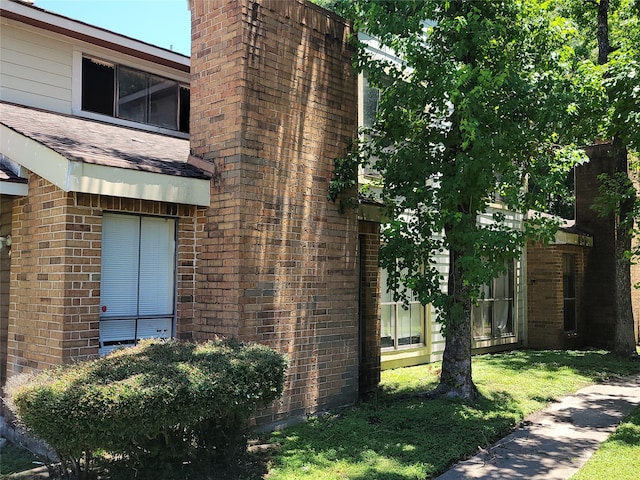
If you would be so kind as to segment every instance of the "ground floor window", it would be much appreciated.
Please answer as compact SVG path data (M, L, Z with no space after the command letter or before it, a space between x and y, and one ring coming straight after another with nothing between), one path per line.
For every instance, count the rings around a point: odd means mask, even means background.
M101 306L100 325L100 354L105 354L119 346L132 345L142 338L168 338L172 336L175 314L175 265L176 261L175 220L168 218L105 213L103 217L102 232L101 282L100 301Z
M385 269L381 269L381 288L382 292L381 301L381 347L387 349L394 349L411 346L419 346L424 344L424 329L423 312L424 310L413 292L409 291L409 303L407 308L403 305L402 301L398 302L394 301L393 292L388 289L387 284L388 273Z
M577 332L576 296L576 254L563 254L563 300L564 332Z
M501 274L487 285L483 286L481 293L483 294L473 307L471 314L473 335L475 339L482 339L497 338L514 334L514 267L511 263L506 272Z

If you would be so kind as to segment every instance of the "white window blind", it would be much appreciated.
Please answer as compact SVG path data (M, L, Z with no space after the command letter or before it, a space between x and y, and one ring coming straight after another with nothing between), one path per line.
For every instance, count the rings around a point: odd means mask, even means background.
M171 338L174 318L175 264L175 220L166 218L111 214L105 213L103 217L101 293L100 354L105 354L120 346L133 345L138 340L144 338Z
M172 313L174 308L174 262L175 242L173 224L173 219L146 217L141 218L139 286L139 315L167 315Z
M136 216L104 214L103 219L101 271L101 317L137 316L138 294L139 235L140 218Z

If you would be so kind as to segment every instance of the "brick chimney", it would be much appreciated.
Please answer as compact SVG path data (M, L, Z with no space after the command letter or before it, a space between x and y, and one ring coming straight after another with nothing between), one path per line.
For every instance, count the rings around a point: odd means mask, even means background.
M357 91L347 39L350 27L342 18L303 0L192 0L191 111L191 154L211 164L214 175L211 187L211 205L204 218L206 224L197 259L197 287L194 338L203 340L219 333L266 344L289 355L288 379L282 399L257 417L257 423L275 423L323 409L351 403L358 397L358 225L355 211L340 213L337 206L326 199L334 159L343 155L357 128Z

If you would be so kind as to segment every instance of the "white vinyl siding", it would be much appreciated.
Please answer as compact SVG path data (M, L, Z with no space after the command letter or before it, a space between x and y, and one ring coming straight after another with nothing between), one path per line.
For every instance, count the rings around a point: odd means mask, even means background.
M175 306L175 220L167 218L112 214L106 213L103 218L101 291L100 353L105 354L121 345L131 345L141 338L168 338L172 336Z
M2 50L0 58L0 70L2 77L0 95L2 100L51 110L67 114L71 114L72 86L72 72L73 54L72 45L48 36L40 35L32 31L14 27L10 21L2 21L0 30Z

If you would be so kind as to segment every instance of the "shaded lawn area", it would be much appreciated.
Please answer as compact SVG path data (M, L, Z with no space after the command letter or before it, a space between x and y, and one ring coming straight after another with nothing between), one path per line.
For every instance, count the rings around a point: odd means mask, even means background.
M571 480L589 480L593 479L606 480L637 480L640 476L640 406L637 406L610 437L607 441L602 444L599 449L587 463Z
M403 398L404 395L433 388L438 382L439 364L405 368L383 372L380 389L371 399L353 408L327 415L273 434L267 440L280 445L269 460L269 480L313 479L388 480L424 479L433 477L445 471L452 463L475 454L479 447L486 447L514 429L526 415L544 408L549 402L589 384L639 372L640 363L616 358L602 351L515 351L501 354L475 356L473 362L474 379L482 396L477 401L469 404L457 401Z
M43 459L29 451L25 449L7 442L0 450L0 480L7 478L9 474L26 470L29 470L38 466Z

